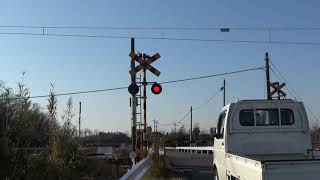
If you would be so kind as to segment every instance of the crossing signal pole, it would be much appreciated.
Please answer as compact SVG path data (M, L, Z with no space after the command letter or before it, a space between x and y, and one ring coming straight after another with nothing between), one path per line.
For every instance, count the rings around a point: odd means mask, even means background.
M135 54L134 49L133 47L129 56L131 57L131 69L129 72L131 76L132 80L131 84L128 88L129 93L133 95L132 98L132 102L136 102L136 96L135 96L139 91L139 86L136 85L135 80L135 74L142 70L143 76L142 87L143 85L143 94L141 98L143 99L143 134L142 138L143 144L141 156L143 158L146 156L147 152L148 142L147 127L147 94L146 89L148 84L152 83L146 81L146 71L148 70L157 76L160 76L161 72L152 66L151 64L157 60L161 57L159 53L154 54L156 55L151 56L144 54L140 54L142 53ZM153 85L151 90L155 94L160 94L162 89L161 85L153 82L154 83L151 84L156 84L157 85ZM132 104L133 119L136 121L136 104ZM138 61L139 65L135 67L134 61Z
M147 140L148 142L147 135L147 104L146 100L147 98L146 89L147 85L146 76L146 69L143 69L143 84L142 82L143 88L143 128L144 126L143 135L143 150L144 148L143 154L143 158L146 154L147 149ZM144 56L143 58L145 58Z
M136 110L137 104L136 94L138 93L137 90L139 91L138 87L136 84L136 74L131 74L131 84L129 87L129 91L131 94L131 133L132 140L133 152L137 151L136 150L137 145L136 136L137 118L136 111L137 113L137 108ZM135 54L135 42L134 38L131 38L131 53ZM135 68L135 61L134 57L131 57L131 69Z

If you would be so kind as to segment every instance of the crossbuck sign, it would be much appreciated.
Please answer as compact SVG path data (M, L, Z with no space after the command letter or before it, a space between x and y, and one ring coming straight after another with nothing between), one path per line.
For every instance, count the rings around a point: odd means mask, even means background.
M139 65L129 71L130 74L133 75L137 73L141 70L148 70L158 77L160 76L161 72L152 66L150 65L154 62L160 58L161 58L160 54L158 53L150 57L151 56L142 55L140 54L139 56L131 52L129 56L135 59L139 64Z

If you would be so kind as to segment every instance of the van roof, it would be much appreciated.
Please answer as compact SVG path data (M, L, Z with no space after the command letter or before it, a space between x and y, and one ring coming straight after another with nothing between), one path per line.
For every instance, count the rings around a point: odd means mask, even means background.
M259 99L254 99L250 100L240 100L235 103L242 102L280 102L278 101L285 102L298 102L296 100L288 99L274 100Z
M281 102L290 103L298 103L298 101L290 99L273 100L259 99L250 99L252 100L248 99L250 100L240 100L229 104L224 107L224 108L228 108L231 104L235 104L250 103L277 103Z

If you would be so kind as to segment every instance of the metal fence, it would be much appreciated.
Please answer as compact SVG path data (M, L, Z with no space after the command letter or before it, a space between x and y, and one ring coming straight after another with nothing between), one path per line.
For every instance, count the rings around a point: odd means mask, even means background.
M192 153L197 154L212 154L213 152L213 146L209 146L207 147L165 147L166 150L178 152Z

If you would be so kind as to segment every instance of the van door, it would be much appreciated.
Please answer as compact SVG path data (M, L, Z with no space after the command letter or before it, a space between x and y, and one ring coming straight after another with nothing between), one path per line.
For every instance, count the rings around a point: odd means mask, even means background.
M217 169L219 176L219 180L226 180L226 172L225 153L225 138L224 140L225 135L226 111L223 111L219 116L218 120L217 127L216 137L214 141L214 159L216 163Z

